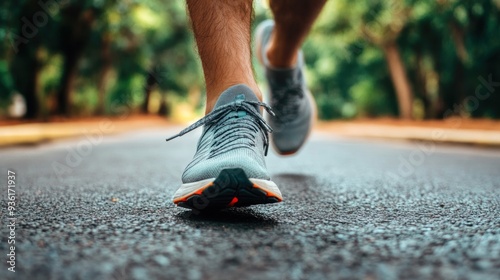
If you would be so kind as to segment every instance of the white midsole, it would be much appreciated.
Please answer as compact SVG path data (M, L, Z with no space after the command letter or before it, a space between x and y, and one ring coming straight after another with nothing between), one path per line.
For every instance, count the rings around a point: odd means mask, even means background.
M211 179L207 179L195 182L182 184L180 188L178 189L174 195L173 200L183 197L196 192L196 191L213 182L217 178L209 178Z
M282 195L278 187L273 181L260 179L256 179L250 178L249 180L253 183L258 186L263 190L277 196L281 201L282 199Z
M182 184L180 188L175 192L173 199L174 201L180 198L188 196L196 192L200 189L205 187L210 184L216 180L216 178L207 179L195 182ZM277 186L274 182L269 180L259 179L250 178L249 180L263 190L270 193L274 196L277 196L282 201L282 194Z

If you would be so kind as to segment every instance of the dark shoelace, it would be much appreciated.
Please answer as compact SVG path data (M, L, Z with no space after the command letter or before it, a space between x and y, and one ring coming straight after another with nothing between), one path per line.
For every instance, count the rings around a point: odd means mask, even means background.
M294 120L298 117L300 104L301 104L301 99L304 98L304 93L301 84L292 84L285 87L281 87L278 89L273 90L272 102L276 113L276 117L275 119L277 123L285 124Z
M275 114L270 106L262 102L253 101L238 100L232 103L218 107L196 122L175 135L165 140L168 141L184 135L201 126L215 124L217 129L215 132L217 138L217 132L219 136L230 135L232 134L227 132L234 129L228 129L231 124L235 124L234 128L238 130L238 133L233 135L239 137L244 137L249 139L259 129L264 138L265 151L265 155L267 155L269 144L269 137L268 133L272 133L272 129L264 120L259 112L255 108L255 106L262 106L270 115L275 116ZM229 119L221 123L217 123L230 113L237 111L246 111L253 121L242 121L238 127L234 121L228 123ZM213 144L217 154L225 151L218 148L222 144L226 144L233 139L227 137L223 139L217 139Z

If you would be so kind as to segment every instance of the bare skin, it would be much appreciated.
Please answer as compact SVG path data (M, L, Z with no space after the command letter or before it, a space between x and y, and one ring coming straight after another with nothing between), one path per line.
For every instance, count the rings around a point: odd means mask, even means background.
M211 1L201 0L187 0L187 5L205 77L207 96L206 113L211 112L220 94L226 89L233 85L240 84L246 84L251 88L260 100L262 100L262 94L256 83L251 62L251 24L253 13L252 0L215 0ZM327 0L271 0L270 5L276 21L276 28L272 35L267 51L269 61L273 67L286 68L293 67L296 63L298 51L319 13Z
M270 5L275 21L275 27L270 39L266 52L271 66L278 68L290 68L295 66L297 62L297 56L302 44L307 36L312 26L325 4L327 0L271 0Z

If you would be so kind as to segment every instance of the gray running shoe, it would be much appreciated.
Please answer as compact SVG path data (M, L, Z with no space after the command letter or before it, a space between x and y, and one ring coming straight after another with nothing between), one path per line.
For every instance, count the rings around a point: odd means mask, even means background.
M264 107L272 115L272 109L264 103L260 102L251 89L245 85L237 85L229 88L221 94L213 110L204 117L178 134L166 140L168 141L185 134L204 124L203 132L193 159L186 168L182 176L182 185L176 192L173 198L175 204L198 211L251 205L278 202L282 201L282 195L275 183L271 180L265 164L265 157L269 144L269 133L273 130L267 125L260 112L260 107Z
M280 69L271 67L266 55L266 45L268 44L274 25L274 21L270 20L266 20L259 25L256 31L256 52L259 60L265 69L265 75L267 79L269 87L268 101L277 116L272 118L267 118L268 122L273 129L272 142L276 152L282 155L290 155L296 153L304 144L311 130L314 121L316 117L316 108L314 99L307 87L303 73L304 61L302 51L299 52L298 62L295 68L287 69Z

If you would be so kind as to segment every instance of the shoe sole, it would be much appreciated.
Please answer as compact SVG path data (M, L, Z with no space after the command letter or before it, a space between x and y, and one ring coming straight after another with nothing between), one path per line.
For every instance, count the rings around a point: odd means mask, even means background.
M173 202L178 206L198 211L217 210L232 207L241 207L259 204L277 203L282 201L282 195L275 183L269 180L248 178L244 171L240 168L226 169L221 171L217 178L208 179L192 183L184 184L181 186L174 196Z

